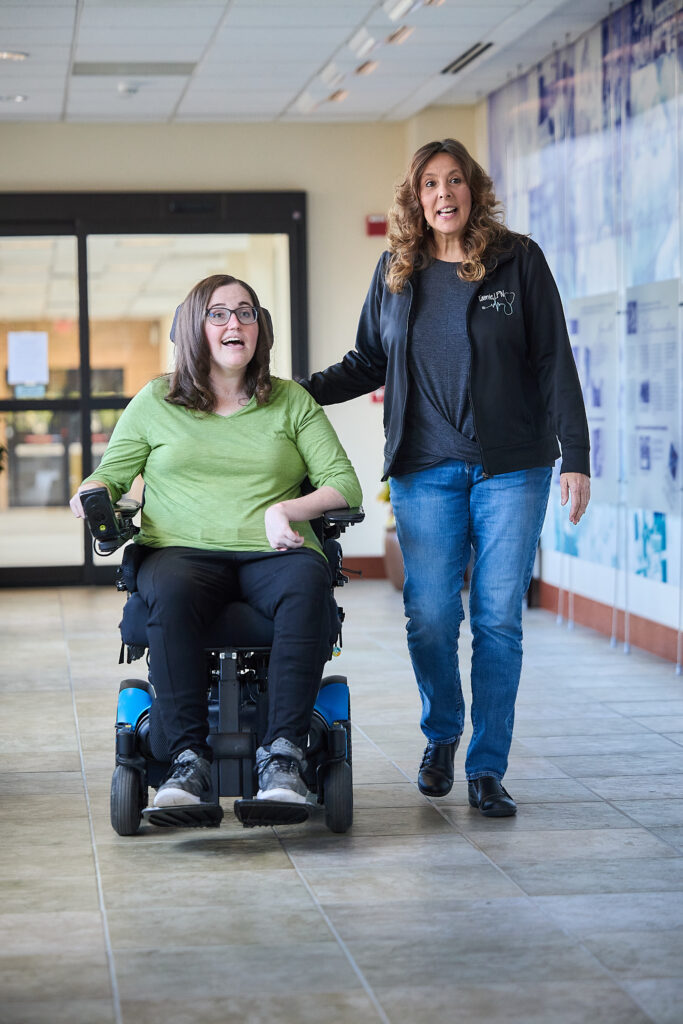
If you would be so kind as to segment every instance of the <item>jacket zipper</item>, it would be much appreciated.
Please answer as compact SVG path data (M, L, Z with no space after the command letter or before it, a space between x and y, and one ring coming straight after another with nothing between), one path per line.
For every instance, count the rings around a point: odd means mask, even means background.
M468 370L468 379L467 388L470 405L472 412L472 418L478 445L480 450L483 473L483 479L489 479L493 474L488 473L485 462L483 449L479 439L476 423L475 408L472 396L471 381L471 373L473 354L473 349L470 328L470 315L472 304L478 292L483 285L486 278L484 278L470 296L466 312L466 330L468 341L470 348L470 362Z
M401 413L401 433L397 443L392 454L391 463L384 479L391 475L391 469L396 460L405 431L405 413L407 405L408 386L407 348L410 329L410 318L414 295L412 284L408 280L407 285L410 290L410 298L406 323L403 354L404 362L403 370L406 384Z

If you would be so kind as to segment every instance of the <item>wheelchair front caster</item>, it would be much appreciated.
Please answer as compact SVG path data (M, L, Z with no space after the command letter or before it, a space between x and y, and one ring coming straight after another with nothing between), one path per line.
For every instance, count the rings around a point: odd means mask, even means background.
M353 795L352 772L351 766L345 761L338 761L330 764L326 771L323 786L323 791L325 814L325 824L333 833L345 833L353 823Z
M143 786L140 773L126 765L117 765L113 774L110 795L110 818L113 829L121 836L129 836L137 833L141 821L142 811L147 802L143 795Z

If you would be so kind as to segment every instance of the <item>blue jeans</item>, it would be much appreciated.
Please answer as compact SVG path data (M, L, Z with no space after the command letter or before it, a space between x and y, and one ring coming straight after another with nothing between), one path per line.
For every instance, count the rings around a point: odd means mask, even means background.
M513 731L515 704L522 664L522 605L531 577L536 550L547 504L552 470L545 467L485 477L481 466L450 459L428 469L391 479L391 497L405 569L404 597L409 650L422 702L421 729L427 738L438 743L452 743L463 731L465 710L458 659L459 627L464 618L461 591L472 548L474 560L470 586L470 623L472 634L471 688L472 737L466 756L465 769L468 780L488 776L504 778Z

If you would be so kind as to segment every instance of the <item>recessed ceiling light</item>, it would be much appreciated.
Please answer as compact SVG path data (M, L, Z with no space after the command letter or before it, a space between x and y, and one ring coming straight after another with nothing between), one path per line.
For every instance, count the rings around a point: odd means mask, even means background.
M0 96L0 102L7 103L11 102L20 103L26 101L28 98L28 96L23 94L14 94L12 95L4 95Z
M378 66L379 61L375 60L366 61L360 65L355 69L355 73L359 75L368 75L375 71Z
M27 52L4 50L0 50L0 60L17 61L22 61L28 58L29 54Z
M414 31L414 26L404 26L406 25L400 27L387 37L386 42L389 44L399 45L405 42Z
M348 96L348 90L338 89L328 97L328 102L341 102L345 100Z

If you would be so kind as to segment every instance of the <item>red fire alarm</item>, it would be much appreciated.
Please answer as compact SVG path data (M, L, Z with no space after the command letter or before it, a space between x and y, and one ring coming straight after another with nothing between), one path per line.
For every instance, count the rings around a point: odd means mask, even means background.
M366 216L366 236L381 236L386 234L387 226L387 217L383 214L372 214Z

